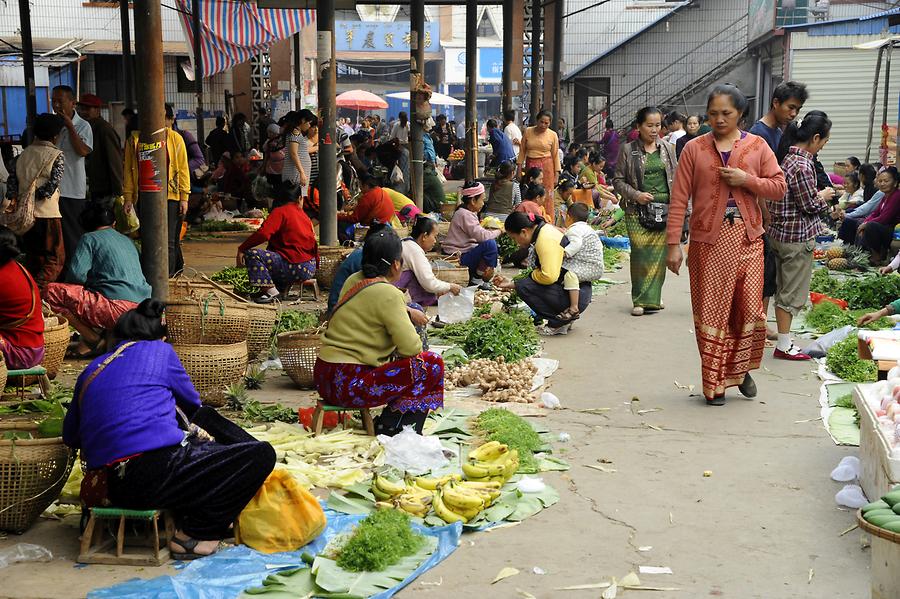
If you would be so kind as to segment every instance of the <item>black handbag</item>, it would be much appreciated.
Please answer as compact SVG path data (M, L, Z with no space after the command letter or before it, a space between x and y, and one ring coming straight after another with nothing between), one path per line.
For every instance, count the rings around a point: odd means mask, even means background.
M639 224L644 228L651 231L661 231L666 229L669 209L669 204L656 202L651 202L647 204L638 204L637 209L637 213Z

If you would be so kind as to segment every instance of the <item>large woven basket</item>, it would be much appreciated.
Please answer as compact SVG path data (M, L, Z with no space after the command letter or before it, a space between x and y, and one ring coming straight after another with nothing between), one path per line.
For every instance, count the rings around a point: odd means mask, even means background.
M442 218L446 221L451 221L457 209L458 203L441 203L441 214Z
M74 461L74 452L64 444L61 437L42 439L0 440L0 529L18 534L25 532L38 518L45 509L57 499L68 477ZM0 437L6 432L15 430L35 434L38 426L32 422L0 423Z
M445 237L449 232L451 222L437 222L438 237Z
M202 298L184 298L168 303L166 309L166 321L169 341L174 344L193 344L224 345L237 343L248 340L250 325L247 304L241 304L221 294L210 292Z
M67 319L61 316L55 316L58 320L58 325L46 327L44 333L44 337L45 355L41 364L45 369L49 378L54 380L63 362L70 339L69 327Z
M0 394L2 394L7 382L8 374L8 370L3 357L0 353Z
M318 266L316 273L316 279L320 287L330 289L332 285L338 269L343 261L353 250L350 248L327 246L319 246L318 251L319 251Z
M321 343L319 330L313 331L296 331L281 333L276 338L278 353L284 370L296 385L304 390L314 388L313 371Z
M263 351L268 351L271 338L274 328L278 320L278 311L277 306L257 304L248 304L249 334L247 339L248 347L248 357L249 361L255 361L259 358ZM263 359L268 358L267 354Z
M215 407L225 406L225 387L241 381L246 371L248 359L246 340L238 343L223 345L186 344L172 345L204 404Z
M186 278L173 278L169 280L169 293L168 297L169 301L174 301L186 298L201 298L213 291L218 291L217 287L210 283L203 281L198 281ZM219 283L221 287L233 293L233 285Z
M468 286L469 280L469 269L465 267L444 268L435 266L433 269L434 274L437 279L450 283L454 283L464 287Z

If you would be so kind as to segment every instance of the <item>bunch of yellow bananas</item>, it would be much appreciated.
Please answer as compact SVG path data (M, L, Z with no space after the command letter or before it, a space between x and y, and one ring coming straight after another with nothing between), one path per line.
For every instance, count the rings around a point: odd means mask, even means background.
M416 517L422 518L430 512L432 501L432 490L423 488L414 483L410 484L405 482L394 481L374 474L371 489L377 500L375 505L379 509L400 509Z
M473 481L488 481L505 482L515 474L519 466L518 450L510 450L507 445L494 441L490 441L469 452L469 461L462 464L462 470L468 480Z
M445 483L435 492L433 502L435 514L447 523L460 522L467 522L473 519L484 509L490 506L500 494L501 482L487 482L462 481Z

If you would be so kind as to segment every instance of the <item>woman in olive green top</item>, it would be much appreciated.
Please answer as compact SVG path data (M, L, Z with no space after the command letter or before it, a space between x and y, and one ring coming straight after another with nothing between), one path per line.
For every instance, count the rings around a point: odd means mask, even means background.
M633 315L637 316L665 308L660 296L666 275L666 219L662 218L661 227L652 229L641 224L638 214L641 207L651 204L668 204L677 162L675 150L671 145L659 138L662 114L656 107L646 107L637 112L639 138L621 147L613 183L616 190L623 198L625 206L625 219L631 247L630 265L632 284Z
M422 342L408 316L403 293L392 284L400 277L402 270L402 248L400 240L392 229L388 229L367 238L362 251L362 271L349 277L341 290L341 299L333 310L314 369L314 378L319 394L327 404L350 408L366 408L385 405L385 409L375 420L376 433L392 435L400 432L404 426L411 425L421 434L428 411L441 408L443 404L443 361L439 355L422 350Z

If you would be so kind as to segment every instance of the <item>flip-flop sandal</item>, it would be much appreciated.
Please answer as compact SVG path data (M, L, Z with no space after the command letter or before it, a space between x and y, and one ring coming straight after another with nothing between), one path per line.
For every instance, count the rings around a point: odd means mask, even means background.
M170 547L170 552L172 559L180 561L188 561L207 557L214 554L217 550L209 554L201 554L194 552L194 550L200 541L192 538L182 539L175 537L169 542L176 544L186 550L185 552L176 552Z

